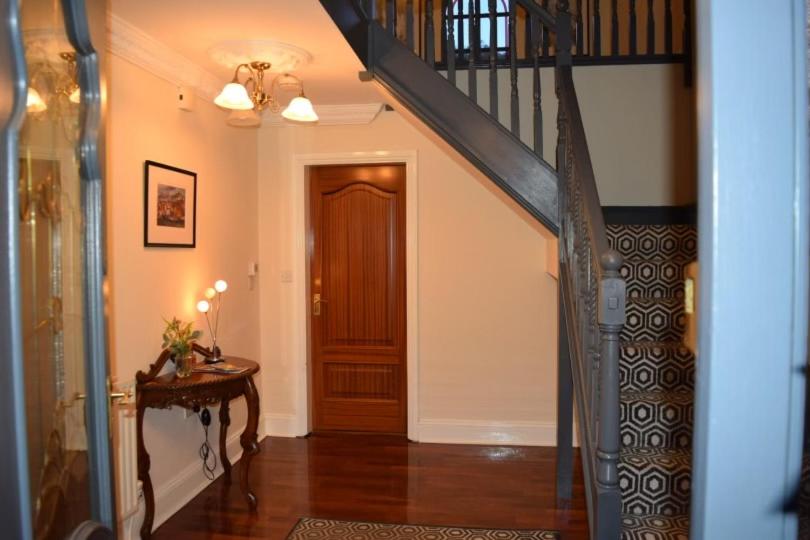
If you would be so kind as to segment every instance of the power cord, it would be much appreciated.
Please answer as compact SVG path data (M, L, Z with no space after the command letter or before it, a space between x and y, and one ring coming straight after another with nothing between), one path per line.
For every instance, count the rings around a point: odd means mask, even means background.
M203 462L203 471L206 477L210 480L215 480L215 472L217 465L217 459L215 454L209 443L208 433L211 422L211 414L207 407L198 413L198 415L204 430L205 440L199 451L199 455ZM211 461L212 465L209 465L209 461Z

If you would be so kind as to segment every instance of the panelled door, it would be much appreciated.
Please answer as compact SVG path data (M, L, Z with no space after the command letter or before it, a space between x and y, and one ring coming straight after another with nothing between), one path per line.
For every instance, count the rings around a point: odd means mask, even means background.
M397 164L372 165L324 166L310 168L311 383L313 431L352 431L406 433L405 166Z

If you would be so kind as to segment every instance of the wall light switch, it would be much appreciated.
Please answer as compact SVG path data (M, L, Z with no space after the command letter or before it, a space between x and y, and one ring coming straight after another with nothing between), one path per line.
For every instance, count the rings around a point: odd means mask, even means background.
M187 111L191 111L194 107L195 95L193 91L190 87L179 87L177 93L177 104L179 109Z
M256 276L256 275L258 271L258 264L255 262L252 262L248 263L248 271L247 276L252 277Z
M293 281L293 277L292 272L288 270L285 270L281 272L281 282L284 283L292 283Z

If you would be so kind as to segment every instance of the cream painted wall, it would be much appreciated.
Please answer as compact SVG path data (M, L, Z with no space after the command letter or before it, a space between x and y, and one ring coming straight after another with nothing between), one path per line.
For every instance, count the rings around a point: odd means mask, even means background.
M225 126L225 113L200 98L193 112L180 111L175 105L175 86L111 55L107 172L108 254L110 269L112 374L120 382L132 381L137 370L145 370L161 351L162 317L196 321L197 328L206 325L193 308L205 288L221 277L230 283L223 306L220 340L224 352L259 359L258 286L252 290L247 275L247 262L258 260L256 133ZM169 505L157 514L157 523L196 492L188 488L205 482L197 453L204 436L197 417L185 418L181 410L148 410L145 421L145 440L152 457L152 477L159 504ZM143 248L143 167L147 158L197 172L197 247L193 249ZM231 435L240 433L245 423L244 400L233 405ZM215 413L211 439L217 447L217 417Z
M610 206L659 206L692 204L696 202L696 153L694 90L683 85L683 66L676 64L649 65L579 66L574 68L574 78L602 205ZM557 100L554 91L554 70L550 68L541 69L544 156L552 165L555 160ZM533 84L531 69L520 69L518 77L518 86L521 115L520 138L529 146L533 146L532 109ZM508 70L498 70L499 118L506 127L510 127L510 83ZM489 106L489 85L486 69L478 72L478 103L486 110ZM466 73L460 73L456 84L465 94L468 87Z
M282 432L297 412L294 392L296 379L292 321L293 303L306 300L292 297L293 284L282 282L282 275L293 268L294 240L288 233L292 226L292 167L294 155L369 151L416 150L418 157L419 434L419 440L503 440L539 444L553 444L555 408L556 282L545 273L548 233L447 146L424 129L415 128L395 112L387 112L367 126L276 127L262 129L259 134L259 215L260 263L263 282L261 293L261 340L264 363L265 410L269 415L269 430Z

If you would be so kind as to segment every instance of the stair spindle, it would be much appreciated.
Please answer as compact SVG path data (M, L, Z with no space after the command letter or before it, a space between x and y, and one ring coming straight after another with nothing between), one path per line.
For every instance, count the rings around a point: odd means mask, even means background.
M543 146L541 90L541 79L540 66L541 44L540 38L541 26L539 18L536 14L531 14L531 36L533 63L533 135L534 143L533 148L536 154L541 157L543 156Z
M406 5L406 42L408 47L412 52L414 49L414 11L413 0L407 0Z
M620 55L619 44L619 20L617 0L612 0L611 30L611 55L616 56Z
M594 5L593 26L593 47L592 54L597 57L601 55L601 21L600 0L593 0Z
M647 55L655 55L655 28L654 5L654 0L648 0L647 5L648 12L647 15Z
M386 29L396 38L396 0L386 0Z
M498 87L497 64L497 50L498 52L497 41L498 37L497 32L497 19L496 15L497 5L497 0L488 0L489 9L488 18L490 27L489 46L489 80L490 102L490 115L498 120Z
M693 73L692 72L693 67L692 58L691 2L687 0L683 0L683 14L684 12L682 49L684 60L684 84L687 86L691 86Z
M456 83L456 71L455 62L456 54L455 31L455 22L453 14L453 10L454 4L452 0L444 0L444 11L446 14L447 33L445 34L446 40L445 44L448 79L454 86Z
M670 56L673 52L673 25L672 4L671 0L665 0L665 52Z
M636 4L636 0L629 0L629 55L637 55L637 23Z
M434 18L433 1L431 0L426 0L425 5L425 60L431 68L435 68Z
M583 28L582 0L577 0L576 3L575 29L576 51L577 56L583 55L583 47L584 43Z
M543 57L549 57L550 39L550 31L547 27L543 26L542 29L542 53ZM547 10L549 9L548 0L543 0L542 7Z
M516 16L517 10L517 5L516 0L509 0L509 7L508 29L509 39L510 82L511 88L511 116L510 123L511 131L516 137L520 138L520 127L519 123L520 117L519 110L518 87L517 52L517 36L516 38L517 22Z
M476 63L478 56L478 49L480 41L479 34L480 32L476 15L477 0L468 0L468 29L470 36L468 64L468 95L473 101L477 103L477 78Z

